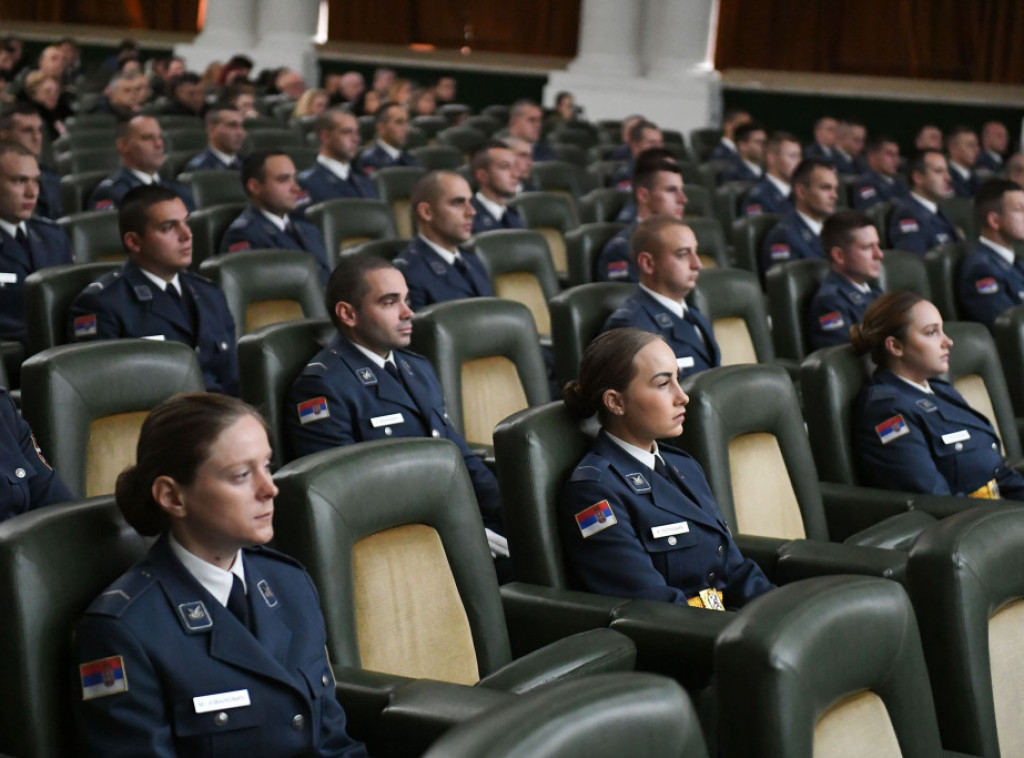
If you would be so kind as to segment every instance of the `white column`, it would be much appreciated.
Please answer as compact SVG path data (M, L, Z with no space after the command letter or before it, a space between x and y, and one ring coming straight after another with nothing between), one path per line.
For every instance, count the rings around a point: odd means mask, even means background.
M582 0L580 14L580 28L577 57L567 68L574 73L627 77L639 75L641 70L639 55L640 33L643 2L624 2L620 0Z
M184 59L189 70L202 72L209 63L216 61L225 62L235 53L247 53L252 49L255 39L255 8L256 0L207 0L204 28L191 44L183 44L175 46L175 53Z

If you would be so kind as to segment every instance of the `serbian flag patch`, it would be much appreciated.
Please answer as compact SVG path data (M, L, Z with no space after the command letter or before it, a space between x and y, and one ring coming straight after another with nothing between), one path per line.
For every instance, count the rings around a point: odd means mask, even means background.
M860 197L864 199L868 199L875 196L877 192L875 188L870 186L863 186L859 191Z
M91 699L124 692L128 689L123 656L113 656L79 665L83 696L83 700Z
M586 538L616 524L617 520L607 500L603 500L574 515L583 537Z
M250 249L251 245L248 241L240 241L233 244L229 246L228 251L233 252Z
M819 324L822 329L826 331L834 330L843 327L845 322L842 315L839 311L834 311L819 317Z
M298 416L301 424L305 424L315 421L326 419L330 417L327 401L323 395L303 402L297 405Z
M746 216L754 216L762 214L762 206L758 204L752 204L747 206L746 211Z
M111 199L103 199L96 202L95 210L105 210L110 209L114 207L114 201Z
M901 233L913 233L919 231L919 226L916 220L912 219L902 219L897 222Z
M986 295L995 293L999 291L999 284L992 276L975 281L975 286L978 293Z
M770 256L773 261L782 260L787 260L790 256L790 247L786 244L775 244L770 247Z
M97 320L95 314L86 314L81 316L76 317L73 322L74 337L79 338L97 335Z
M607 267L608 275L609 279L620 278L628 277L628 262L624 261L615 261L609 263Z
M901 414L898 414L875 426L875 430L883 445L909 433L909 428L906 424Z

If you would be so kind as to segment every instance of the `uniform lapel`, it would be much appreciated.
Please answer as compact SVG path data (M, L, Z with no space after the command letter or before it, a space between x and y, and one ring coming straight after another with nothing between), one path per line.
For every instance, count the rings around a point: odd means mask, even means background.
M642 290L640 290L643 308L658 326L660 330L670 337L672 341L685 343L701 355L705 362L710 364L711 362L705 342L701 337L693 324L670 313L659 303Z
M163 292L144 275L136 264L130 262L125 265L124 274L126 281L130 284L137 299L150 301L152 313L172 325L184 335L193 336L192 326L188 322L180 308L172 302L168 296Z
M353 345L349 340L339 337L337 344L339 355L361 384L371 393L381 400L401 405L418 413L419 409L409 393L385 370L379 367Z

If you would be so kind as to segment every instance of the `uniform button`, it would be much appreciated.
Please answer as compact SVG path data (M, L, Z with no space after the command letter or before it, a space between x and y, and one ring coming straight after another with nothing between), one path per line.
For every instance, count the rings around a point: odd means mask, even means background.
M305 723L305 719L303 715L298 714L293 717L291 724L292 728L297 731L301 731L304 727Z
M717 550L718 555L721 556L724 554L724 546L720 544Z
M26 472L24 468L19 467L15 470L15 474L18 479L23 478L26 476Z
M713 572L709 572L708 576L708 580L709 584L713 583L715 581L716 577L716 573L712 571Z
M325 673L322 677L322 683L325 687L329 685L329 677Z
M674 536L669 536L667 539L667 543L670 545L676 545L677 543L677 538Z
M385 431L385 435L388 436L392 436L393 433L391 428L386 426Z
M216 714L213 720L215 725L219 727L226 725L228 722L229 718L227 713L222 711Z
M441 437L439 430L433 428L432 433L432 437L437 438Z
M963 448L963 444L959 442L955 444L955 450L958 452L962 450Z
M994 442L991 445L992 449L994 450L998 450L998 443Z

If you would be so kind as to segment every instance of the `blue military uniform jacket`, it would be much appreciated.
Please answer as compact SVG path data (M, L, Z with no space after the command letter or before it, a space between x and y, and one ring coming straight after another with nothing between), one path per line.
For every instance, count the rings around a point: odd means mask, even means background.
M157 758L217 756L302 756L366 758L365 747L347 736L345 713L334 695L334 678L325 648L326 636L317 593L310 577L294 559L264 548L245 548L243 562L252 632L190 575L172 551L166 535L158 540L145 559L128 571L90 605L76 631L76 659L81 686L78 713L83 755L108 757L145 755ZM234 696L234 704L221 706L193 698L211 699L214 695Z
M74 499L67 487L46 461L27 422L21 417L7 390L0 386L0 475L0 521L37 508Z
M460 250L460 254L466 265L467 271L465 275L449 264L418 235L393 262L404 274L409 290L410 307L415 310L434 303L480 296L493 297L494 293L487 271L476 255L465 250Z
M413 437L431 437L449 439L458 446L468 469L485 523L490 528L502 533L497 480L478 455L472 453L459 432L450 423L440 382L428 360L412 352L401 350L394 351L396 367L402 374L404 387L387 371L379 367L342 335L336 335L329 346L315 356L292 385L288 394L287 431L292 454L297 457L335 447L373 440Z
M237 395L239 381L234 322L221 289L214 283L187 270L178 273L184 300L193 306L194 326L189 321L179 305L165 292L161 292L142 272L136 263L129 261L118 271L108 273L87 287L72 303L70 333L71 339L78 342L100 339L137 338L160 338L186 344L195 348L208 391Z
M819 235L814 232L795 209L785 215L780 222L769 231L762 244L760 259L762 275L776 263L800 259L823 258L824 256Z
M914 492L965 495L973 492L993 479L997 481L1002 497L1024 500L1024 476L1004 464L997 436L990 422L981 414L973 410L951 385L934 379L929 382L934 394L929 394L913 387L890 372L879 369L861 393L854 416L854 441L863 483L867 486Z
M470 201L476 212L473 221L472 234L501 229L525 229L525 224L513 208L506 207L503 215L500 220L494 217L475 196Z
M844 344L850 342L849 331L852 326L860 322L866 309L882 292L878 287L871 285L869 293L864 293L845 277L833 270L828 275L812 298L808 308L806 319L806 332L811 350L816 350L826 346Z
M605 323L602 331L631 327L658 334L671 346L676 356L680 374L684 376L718 366L722 357L709 323L694 307L688 306L685 319L680 319L642 289L638 290L611 314Z
M188 161L184 168L185 171L208 170L240 170L241 166L241 161L237 156L229 163L225 163L208 148Z
M629 246L631 238L638 225L638 221L634 218L632 222L613 236L606 244L599 255L596 266L596 281L621 281L638 282L638 274L629 254Z
M865 171L860 158L855 159L838 149L834 149L830 160L840 175L853 176L857 176Z
M886 201L895 202L907 198L910 192L899 178L887 178L875 171L869 170L861 175L851 188L851 202L854 209L865 210L878 203Z
M348 180L343 179L318 161L311 167L299 173L297 179L300 186L308 193L310 205L337 198L360 198L377 199L378 195L374 182L354 167L350 166Z
M754 561L743 557L733 540L699 464L686 453L659 443L659 450L672 479L655 472L619 447L603 431L566 483L559 511L560 532L577 584L585 590L603 595L658 600L684 604L706 587L723 591L725 606L735 608L774 588Z
M375 143L373 146L362 151L355 164L356 169L366 174L371 174L378 169L396 166L419 166L418 161L406 151L402 150L397 159L393 159L380 145Z
M35 214L52 220L56 220L62 216L60 181L60 176L50 169L40 165L39 194L36 207Z
M737 151L720 141L712 150L709 160L714 161L737 161L739 158Z
M979 155L974 167L976 172L984 172L990 174L997 174L1003 171L1004 165L1004 161L1002 157L983 148L979 151Z
M753 183L757 183L762 177L765 172L756 173L744 160L738 159L729 163L722 171L719 176L719 184L735 181L741 181Z
M629 190L632 188L632 184L635 162L631 155L627 161L614 172L608 180L608 186L620 189Z
M121 200L129 190L144 183L126 168L122 167L116 172L105 178L93 191L88 200L88 209L93 210L103 210L119 207ZM179 182L161 179L160 184L175 193L183 202L189 212L196 211L196 206L192 193L187 187Z
M27 332L24 299L24 281L29 274L50 266L74 263L73 254L69 240L63 229L51 220L35 216L26 221L28 250L15 239L0 229L0 338L25 342L27 338Z
M1000 313L1024 301L1024 261L1015 257L1013 264L1009 263L990 247L979 241L961 264L958 275L958 297L967 317L991 327Z
M558 159L554 150L550 144L542 140L539 140L532 145L532 156L534 161L553 161Z
M835 166L836 150L827 148L816 142L812 142L803 149L803 159L817 159L825 161Z
M288 220L293 230L292 234L282 231L250 203L243 211L229 226L221 240L220 252L234 252L252 249L281 249L304 250L312 254L316 260L325 284L330 273L324 240L319 229L309 222L291 216Z
M956 228L940 208L934 214L911 194L905 199L897 203L889 217L889 239L892 248L911 251L922 255L936 246L958 241L960 236Z
M741 202L741 215L753 216L770 213L782 215L794 209L789 195L784 195L774 183L765 174L750 190Z
M949 169L954 195L957 197L973 198L978 188L979 183L977 174L971 169L966 178L961 175L957 169L950 164Z

